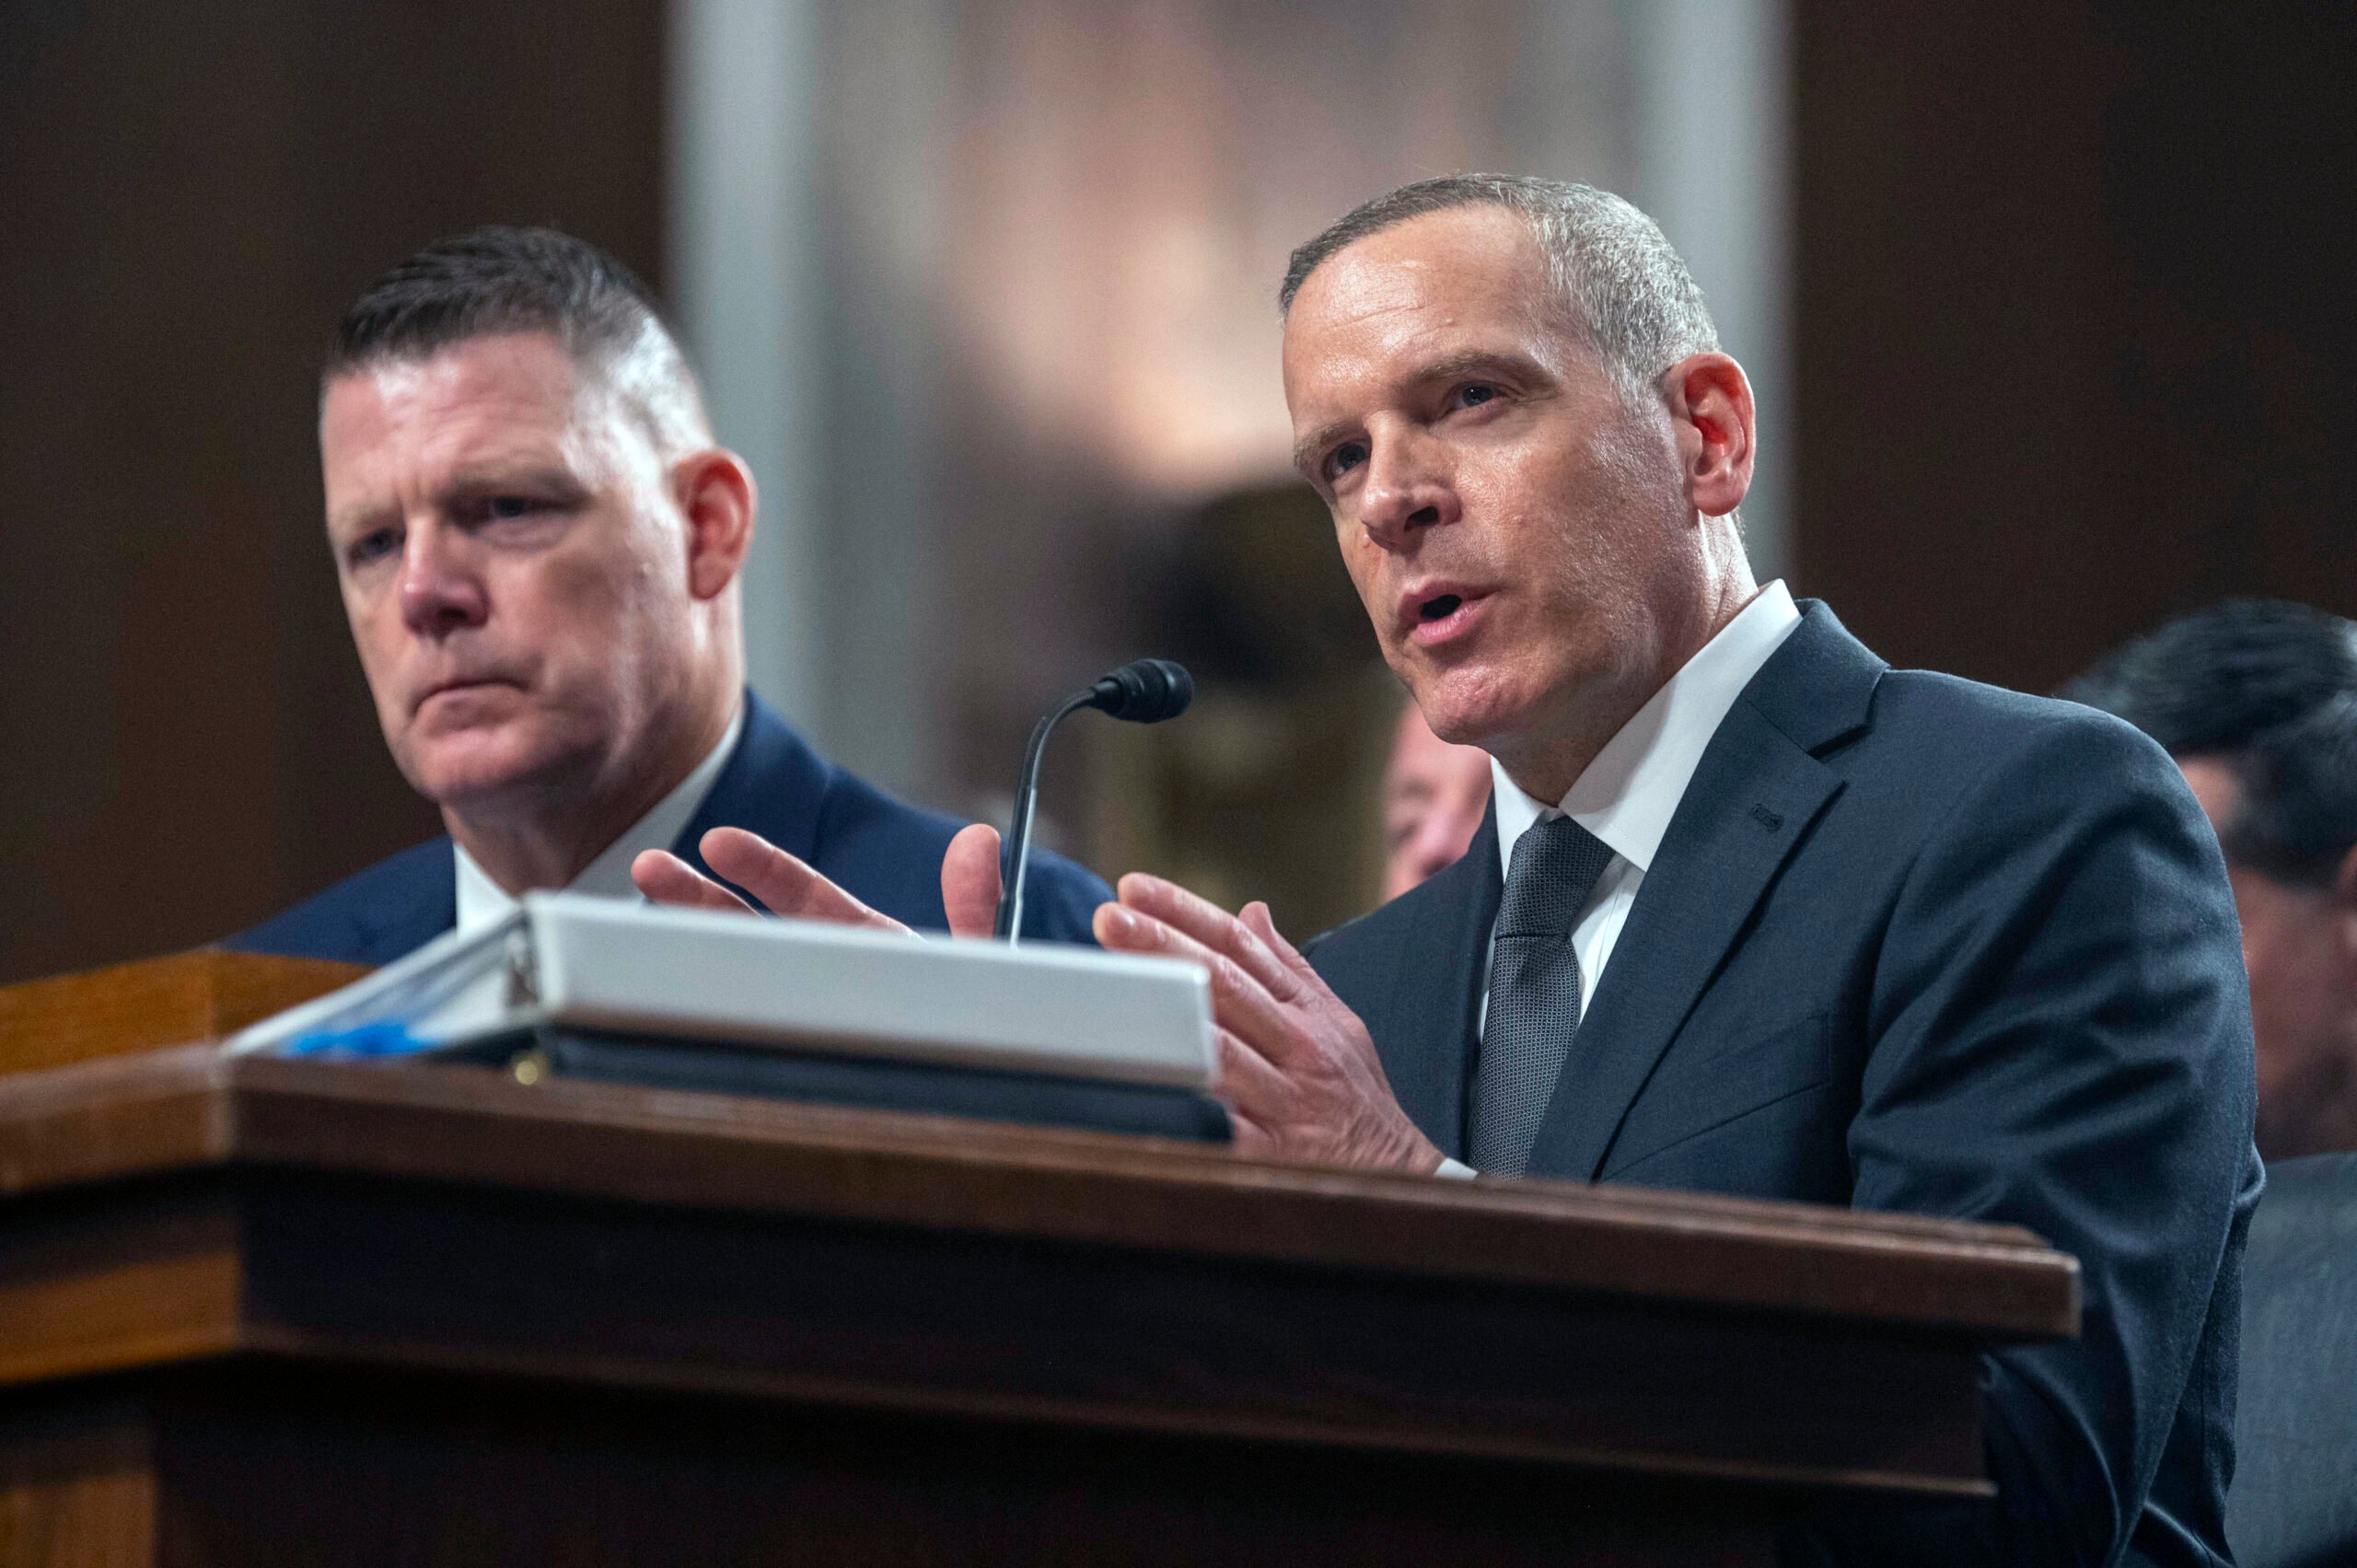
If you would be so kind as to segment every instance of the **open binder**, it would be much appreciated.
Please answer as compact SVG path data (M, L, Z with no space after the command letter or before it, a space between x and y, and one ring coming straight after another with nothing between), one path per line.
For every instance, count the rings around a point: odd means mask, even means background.
M532 893L496 925L447 935L352 985L250 1027L229 1041L230 1051L486 1063L557 1075L1209 1140L1228 1137L1226 1114L1211 1095L1216 1063L1207 977L1192 964L1072 947L906 937L802 922L665 908L566 893Z

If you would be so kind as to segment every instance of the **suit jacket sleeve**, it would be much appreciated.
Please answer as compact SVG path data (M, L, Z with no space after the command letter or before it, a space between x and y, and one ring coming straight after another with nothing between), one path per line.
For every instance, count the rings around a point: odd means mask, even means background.
M2232 1315L2238 1197L2249 1175L2254 1086L2247 992L2230 890L2214 837L2167 757L2123 725L2073 714L2031 731L1938 809L1941 823L1907 874L1877 963L1859 1109L1849 1139L1858 1206L2023 1225L2081 1260L2084 1329L2078 1341L1995 1352L1986 1365L1983 1411L1997 1504L1956 1507L1936 1532L1909 1510L1824 1519L1786 1542L1788 1561L2103 1563L2118 1560L2139 1520L2190 1380L2223 1381L2219 1398L2194 1401L2207 1423L2232 1425L2232 1369L2197 1365L2212 1309Z

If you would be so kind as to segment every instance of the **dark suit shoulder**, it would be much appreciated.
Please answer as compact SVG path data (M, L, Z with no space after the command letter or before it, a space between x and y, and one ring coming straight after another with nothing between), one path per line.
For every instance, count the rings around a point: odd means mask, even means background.
M744 734L724 770L674 847L691 865L706 871L698 847L704 831L720 825L742 828L795 854L870 907L916 928L939 931L947 925L939 884L942 855L962 823L946 814L914 807L821 755L757 694L748 691ZM1087 943L1093 909L1111 896L1102 881L1060 856L1035 854L1027 886L1025 935Z
M452 844L440 837L401 851L360 871L261 923L225 939L221 946L235 950L380 965L398 958L455 924L455 874Z
M2109 714L2065 700L2034 695L1931 671L1890 670L1880 680L1873 703L1873 726L1865 734L1874 743L1930 757L1991 760L1992 749L2014 742L2039 744L2165 762L2165 753L2140 731Z
M1891 854L1906 854L1939 836L1984 830L1994 823L2105 810L2132 798L2159 805L2182 831L2200 829L2199 808L2168 755L2142 732L2109 715L2073 703L2018 692L1932 672L1894 670L1882 677L1873 701L1873 723L1826 751L1820 758L1845 784L1845 809L1882 819L1869 839Z

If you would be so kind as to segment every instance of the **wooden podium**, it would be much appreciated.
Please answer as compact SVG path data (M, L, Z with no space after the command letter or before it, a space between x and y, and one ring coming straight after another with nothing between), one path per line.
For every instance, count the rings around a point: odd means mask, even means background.
M87 1060L0 1079L0 1564L459 1564L1766 1562L1778 1521L1827 1502L1983 1493L1975 1354L1985 1346L2075 1331L2076 1266L2020 1230L1539 1181L1472 1183L1271 1166L1190 1145L584 1084L522 1084L485 1069L230 1059L200 1045ZM72 991L134 982L128 970L0 1015L0 1054L23 1051Z

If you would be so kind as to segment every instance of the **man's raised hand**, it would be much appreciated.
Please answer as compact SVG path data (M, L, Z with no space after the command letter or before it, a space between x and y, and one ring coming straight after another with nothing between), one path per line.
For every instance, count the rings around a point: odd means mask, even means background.
M707 864L720 877L750 893L777 915L914 935L908 926L871 908L797 858L742 828L722 827L707 832L698 845ZM987 937L992 934L1000 886L998 832L985 824L972 824L958 832L946 850L941 874L945 905L952 935ZM683 907L755 913L740 896L667 851L649 850L633 862L632 876L641 893L654 902Z
M1165 879L1132 873L1119 884L1120 903L1099 906L1095 918L1096 935L1108 949L1186 958L1201 964L1211 975L1220 1064L1219 1096L1232 1112L1239 1149L1253 1154L1328 1164L1434 1171L1444 1156L1399 1107L1364 1024L1329 989L1273 924L1265 903L1249 903L1239 919Z
M1433 1171L1443 1157L1396 1102L1364 1023L1341 1002L1273 924L1265 903L1248 904L1240 920L1161 877L1132 874L1120 883L1120 903L1100 906L1094 920L1097 937L1109 949L1178 958L1202 965L1211 975L1220 1063L1219 1095L1232 1113L1240 1151L1318 1163ZM706 834L699 845L710 868L777 914L912 935L908 927L867 906L799 859L744 830L720 827ZM992 933L1000 889L998 833L979 823L960 830L948 846L941 871L944 900L953 935L988 937ZM676 906L754 912L739 895L665 851L647 851L633 863L633 879L648 900Z

